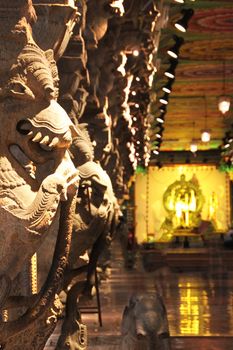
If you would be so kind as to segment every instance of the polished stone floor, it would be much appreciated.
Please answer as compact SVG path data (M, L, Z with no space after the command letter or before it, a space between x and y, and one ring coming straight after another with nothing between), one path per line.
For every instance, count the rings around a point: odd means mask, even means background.
M97 314L84 315L84 321L88 327L89 350L118 350L121 337L121 319L123 311L132 293L144 293L157 291L162 295L167 311L172 346L172 350L233 350L233 266L225 265L223 257L228 254L233 256L233 251L225 251L220 242L209 248L200 247L185 249L181 247L173 248L170 252L176 250L176 258L185 252L187 261L187 253L191 257L193 253L199 254L207 257L205 266L190 266L186 267L182 260L173 266L164 265L149 272L144 270L140 253L137 254L135 267L131 269L125 267L120 245L118 241L114 241L112 247L112 265L109 279L101 282L100 290L103 327L99 326ZM59 326L47 343L46 350L54 349L59 330Z

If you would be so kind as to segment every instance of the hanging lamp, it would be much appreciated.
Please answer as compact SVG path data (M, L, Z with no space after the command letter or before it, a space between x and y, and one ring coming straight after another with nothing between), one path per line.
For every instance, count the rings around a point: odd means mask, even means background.
M193 122L193 136L192 140L190 144L190 150L192 153L196 153L196 152L198 148L197 141L196 143L195 136L195 122Z
M226 65L224 60L223 65L223 95L220 96L218 102L218 108L221 113L224 114L229 111L230 107L230 97L226 95L226 81L225 77L226 73Z
M182 32L186 32L188 27L188 23L191 18L192 17L194 13L193 9L189 8L190 9L183 9L181 10L181 14L184 16L178 20L175 24L176 29L177 29Z
M205 105L205 124L204 128L201 132L201 138L202 142L206 143L210 141L210 136L211 138L210 131L207 127L207 105L206 96L204 97Z

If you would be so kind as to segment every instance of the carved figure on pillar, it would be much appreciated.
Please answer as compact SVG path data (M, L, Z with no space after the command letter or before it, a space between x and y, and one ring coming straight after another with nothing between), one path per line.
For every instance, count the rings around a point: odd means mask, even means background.
M47 235L51 231L58 232L58 236L54 259L46 282L39 294L34 297L21 300L21 304L27 308L32 305L33 299L33 306L16 320L11 320L10 312L8 322L0 323L0 344L5 350L22 348L26 350L32 349L33 340L35 349L42 349L48 336L55 327L56 315L59 310L59 304L56 300L56 294L60 291L62 283L64 270L67 262L70 244L72 228L71 214L74 209L74 199L79 183L79 175L69 156L68 149L77 131L66 113L56 101L58 94L58 76L52 50L42 51L33 39L31 25L36 20L36 16L31 0L18 0L6 1L0 0L0 39L1 44L0 57L0 150L0 216L1 225L0 236L1 241L0 262L0 310L16 307L20 304L11 298L14 281L26 261L37 251ZM42 335L37 333L40 328L45 330Z

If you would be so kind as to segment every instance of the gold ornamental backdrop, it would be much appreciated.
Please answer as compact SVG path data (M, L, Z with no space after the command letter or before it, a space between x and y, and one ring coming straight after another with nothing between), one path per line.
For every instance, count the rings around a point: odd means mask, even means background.
M215 230L226 232L230 225L230 203L229 188L230 184L229 175L218 170L215 166L197 165L186 165L174 166L164 166L160 169L152 166L148 168L147 174L136 174L135 190L136 216L135 214L136 226L136 233L138 244L149 239L159 240L165 237L170 238L165 232L173 232L178 226L186 228L195 226L199 216L202 220L211 221L214 225ZM186 193L183 196L182 190ZM178 197L180 202L176 201ZM182 189L186 188L186 192Z

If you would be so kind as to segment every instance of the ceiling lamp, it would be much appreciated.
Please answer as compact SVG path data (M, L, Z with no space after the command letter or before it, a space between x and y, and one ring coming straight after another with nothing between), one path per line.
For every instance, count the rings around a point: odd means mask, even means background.
M221 113L224 114L229 111L230 107L230 98L226 96L220 96L219 100L218 101L218 108Z
M201 141L205 143L209 142L210 140L211 134L210 136L210 131L211 130L207 129L207 106L206 95L204 99L205 103L205 124L204 128L201 132Z
M230 102L231 102L229 97L225 95L227 94L225 93L226 89L226 81L225 77L226 73L226 65L224 60L223 65L223 95L219 97L218 104L218 108L221 113L224 114L229 111L230 107Z
M156 120L157 122L163 124L164 122L164 117L160 116L161 117L157 117Z
M182 32L186 32L186 31L188 27L188 23L191 18L192 17L194 13L193 9L189 8L191 9L183 9L181 10L181 14L183 14L183 17L175 23L175 28Z
M169 87L164 86L162 89L164 92L170 94L171 93L171 89L167 88Z
M175 45L171 48L168 50L167 51L168 55L175 59L179 58L178 57L179 51L181 46L184 42L184 39L181 37L179 37L175 35L173 37L175 41Z
M160 103L167 105L168 103L168 101L166 99L162 98L161 97L159 101L161 102Z
M226 132L225 137L223 139L223 145L222 147L224 150L230 147L231 146L232 146L233 141L233 137L231 135L231 131L227 131L229 132Z
M192 153L196 153L196 152L198 148L197 143L195 139L195 122L193 122L193 138L190 144L190 150Z
M167 105L168 103L169 94L165 93L159 100L161 104L162 103L163 105Z
M206 143L210 141L210 135L211 137L210 132L210 131L206 129L203 129L201 134L201 138L202 142L205 142Z
M196 153L196 152L198 148L197 144L193 139L190 145L190 150L192 153Z
M228 142L224 144L223 148L226 149L230 147L230 143Z
M178 61L176 60L172 60L171 64L168 70L165 71L164 75L171 79L174 79L175 77L175 70L178 63Z
M160 105L159 111L162 113L166 113L166 110L167 106L166 105L162 105L161 107Z
M139 50L135 49L132 51L133 56L138 57L139 55Z
M157 139L161 139L162 137L162 133L163 135L164 128L162 124L159 124L155 127L157 127L157 130L155 135Z
M172 85L174 81L175 80L169 80L167 83L162 89L164 92L170 94L171 92Z
M180 3L184 3L184 0L174 0L175 2Z
M165 73L165 77L166 76L171 79L174 79L175 77L174 72L166 71Z

